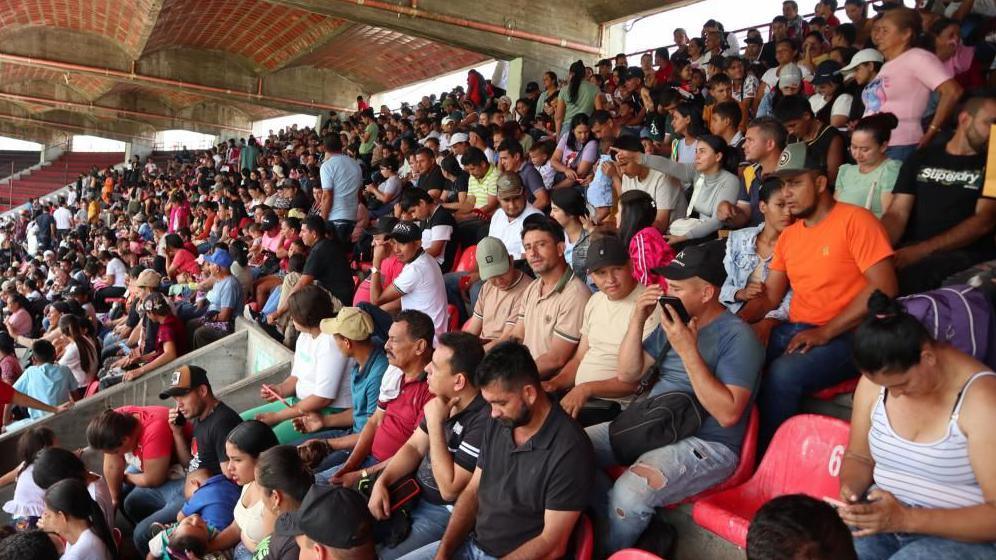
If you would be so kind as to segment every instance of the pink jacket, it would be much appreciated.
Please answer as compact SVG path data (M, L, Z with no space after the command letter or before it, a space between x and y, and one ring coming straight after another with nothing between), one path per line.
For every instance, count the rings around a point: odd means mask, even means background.
M652 272L652 269L666 266L674 259L675 253L663 236L655 227L651 226L638 231L631 240L629 246L629 253L632 264L634 278L644 285L659 284L666 292L667 284L665 278Z

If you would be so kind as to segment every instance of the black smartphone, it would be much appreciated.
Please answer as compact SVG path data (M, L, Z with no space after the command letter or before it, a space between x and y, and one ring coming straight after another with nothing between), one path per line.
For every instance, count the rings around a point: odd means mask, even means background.
M412 499L419 495L421 489L416 480L412 476L395 483L388 488L391 512L395 511Z
M184 426L186 422L186 418L182 412L178 411L175 417L174 424L174 425L179 426Z
M682 322L686 324L690 322L691 318L680 299L676 297L664 295L660 297L658 301L664 311L673 322L674 318L671 316L666 306L667 305L675 310Z

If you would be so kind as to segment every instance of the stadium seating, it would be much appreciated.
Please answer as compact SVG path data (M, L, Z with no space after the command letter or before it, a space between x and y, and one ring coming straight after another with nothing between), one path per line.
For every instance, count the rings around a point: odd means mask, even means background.
M649 552L639 549L632 548L630 549L624 549L617 552L610 556L607 560L664 560L659 557Z
M741 547L745 547L748 528L757 510L770 499L787 494L802 493L821 499L828 497L836 499L839 493L839 471L848 440L850 425L844 421L820 415L803 414L790 418L777 431L756 473L744 484L698 500L693 507L693 519L700 526Z

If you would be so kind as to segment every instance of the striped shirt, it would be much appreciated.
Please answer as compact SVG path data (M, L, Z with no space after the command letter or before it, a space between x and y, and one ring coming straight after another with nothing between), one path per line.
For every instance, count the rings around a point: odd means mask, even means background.
M885 406L886 392L884 386L871 414L872 425L869 435L870 451L875 462L874 475L875 484L882 489L891 493L900 501L915 507L940 508L957 508L974 506L984 503L982 492L970 462L968 442L958 425L958 419L964 396L974 381L983 376L996 376L995 372L979 372L970 378L960 393L949 422L947 435L937 441L926 443L912 442L898 435L891 426Z

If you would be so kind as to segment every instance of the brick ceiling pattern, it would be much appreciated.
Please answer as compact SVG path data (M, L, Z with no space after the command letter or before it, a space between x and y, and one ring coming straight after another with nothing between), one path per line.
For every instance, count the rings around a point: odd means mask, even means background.
M386 89L392 89L482 62L487 58L477 53L441 44L388 29L366 25L355 25L334 38L321 49L306 57L302 62L321 68L329 69L358 80L365 84L377 84Z
M65 84L88 99L93 100L107 92L115 83L110 80L78 73L70 74L48 69L12 64L1 64L0 69L0 83L9 84L31 81L38 81Z
M133 57L137 57L142 46L140 29L147 23L148 16L152 10L155 0L0 0L0 32L11 30L21 27L43 26L94 34L105 38L121 46Z
M271 72L311 47L322 38L348 21L267 3L261 0L166 0L146 47L146 53L175 46L228 52L248 59L257 67Z

